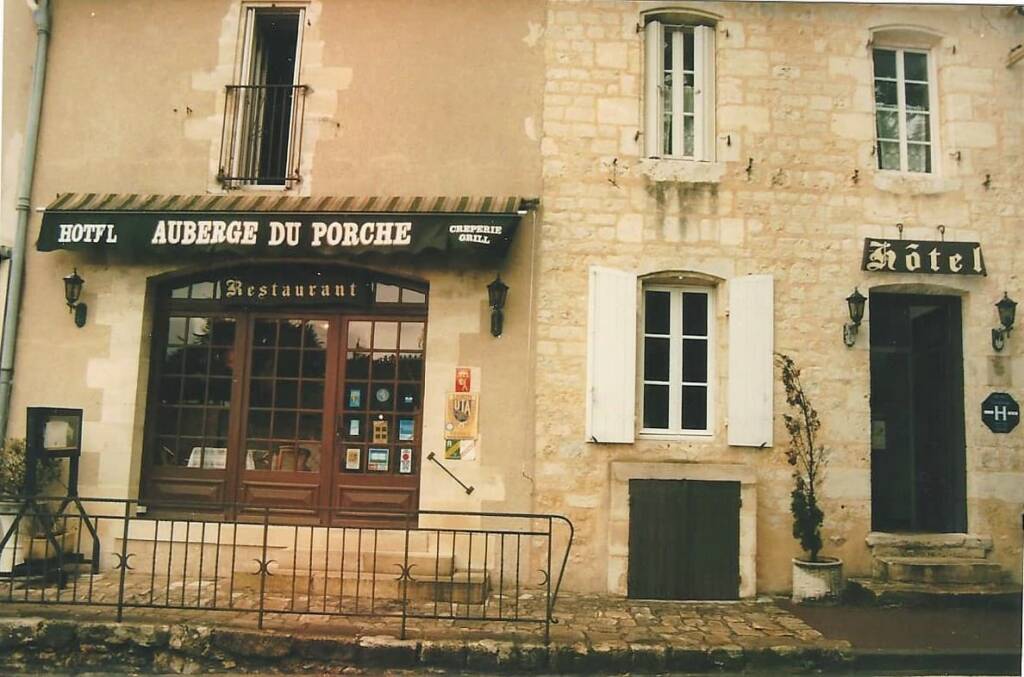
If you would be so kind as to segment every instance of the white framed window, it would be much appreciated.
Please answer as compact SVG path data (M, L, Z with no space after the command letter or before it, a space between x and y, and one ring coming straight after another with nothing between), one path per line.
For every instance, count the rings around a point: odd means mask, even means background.
M712 431L713 412L712 407L713 358L712 341L713 296L711 288L691 286L665 286L652 284L643 286L641 365L641 434L710 435Z
M714 27L705 25L685 25L655 17L647 22L645 28L645 156L708 161L714 160Z
M873 57L876 124L876 147L877 165L879 169L915 173L931 173L935 172L936 106L932 56L929 50L891 47L877 47L872 50Z

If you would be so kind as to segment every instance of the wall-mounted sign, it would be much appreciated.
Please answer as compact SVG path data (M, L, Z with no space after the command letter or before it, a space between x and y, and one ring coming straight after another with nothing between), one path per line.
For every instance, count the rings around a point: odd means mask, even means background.
M288 267L284 270L285 276L280 271L259 268L231 270L224 273L214 281L220 287L220 296L225 303L244 305L309 305L324 304L354 306L365 306L371 304L373 299L373 286L371 282L353 276L353 273L331 268L317 269Z
M449 440L462 440L476 438L478 429L478 395L469 393L448 393L445 415L445 438Z
M357 447L346 449L345 462L345 470L359 470L361 463L361 449Z
M862 270L873 272L885 272L929 274L986 275L985 267L980 244L973 242L957 242L902 240L891 240L883 238L865 238L862 262Z
M1020 421L1020 408L1018 404L1009 394L1000 392L992 392L983 402L981 408L982 420L993 433L1008 433L1014 429Z
M181 211L123 211L111 209L60 209L64 202L60 199L45 211L36 249L43 251L62 249L119 253L136 259L225 254L248 256L335 256L342 253L418 253L426 251L489 257L504 257L521 216L515 213L400 213Z

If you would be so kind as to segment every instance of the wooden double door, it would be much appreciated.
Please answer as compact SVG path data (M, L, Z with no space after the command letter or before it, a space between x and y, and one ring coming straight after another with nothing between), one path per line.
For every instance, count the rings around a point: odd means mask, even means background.
M629 520L628 597L636 599L689 600L737 600L739 592L739 526L740 482L717 481L633 479L629 481L630 516Z
M214 299L193 298L191 289L183 300L171 298L156 321L147 424L147 449L142 496L154 504L175 502L223 505L230 517L262 512L266 508L325 521L353 521L358 511L412 511L418 507L426 321L425 294L406 295L415 302L401 303L401 292L388 308L263 310L225 308Z

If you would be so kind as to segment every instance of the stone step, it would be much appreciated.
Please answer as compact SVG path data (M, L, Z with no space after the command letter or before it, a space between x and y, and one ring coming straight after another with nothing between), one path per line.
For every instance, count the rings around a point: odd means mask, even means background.
M264 584L266 593L290 596L299 595L318 597L329 596L359 597L368 601L371 597L379 599L400 599L403 595L403 586L408 585L407 595L409 599L419 601L439 601L466 604L482 604L489 594L490 582L489 576L483 571L457 571L447 576L417 575L415 570L411 570L412 580L400 582L398 572L386 574L367 572L357 574L346 570L342 576L336 571L325 574L316 571L312 576L306 571L277 568L271 565L270 574ZM257 573L235 571L234 586L235 591L259 591L260 577Z
M1002 583L1006 581L1007 575L998 564L988 560L975 558L927 557L888 557L876 557L873 561L873 577L880 581L919 583L986 584Z
M862 578L849 578L847 582L847 599L852 602L882 606L971 607L1021 609L1022 585L1009 583L973 585L969 584L888 582Z
M452 575L454 568L454 559L451 555L437 554L426 552L410 552L407 556L404 552L386 551L346 551L343 558L341 551L332 551L329 556L323 551L300 550L296 551L286 550L273 553L273 557L282 569L291 570L335 573L343 568L347 572L372 572L399 575L404 565L409 565L411 575L448 577Z
M992 539L988 536L959 533L942 534L898 533L871 532L865 540L871 550L873 557L891 556L902 557L945 557L986 558L993 547Z

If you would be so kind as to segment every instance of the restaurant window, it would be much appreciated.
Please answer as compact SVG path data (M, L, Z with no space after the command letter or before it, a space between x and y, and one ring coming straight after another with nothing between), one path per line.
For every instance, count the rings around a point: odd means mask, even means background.
M702 287L648 285L643 288L641 363L641 432L665 434L711 434L711 339L712 297L710 289Z
M873 57L877 163L878 169L917 173L933 173L935 126L935 96L931 73L930 55L929 50L879 47L872 50Z
M694 23L672 15L656 15L645 24L645 155L649 157L674 158L704 161L714 161L715 108L714 97L715 68L714 27Z
M427 298L426 285L366 271L331 266L277 267L236 267L158 286L142 495L146 500L238 504L241 511L264 506L323 518L327 509L404 511L417 509L421 441Z
M271 186L289 187L299 180L299 157L304 99L307 88L298 81L304 9L257 6L248 6L244 10L241 56L235 84L227 85L220 165L218 178L226 187Z

